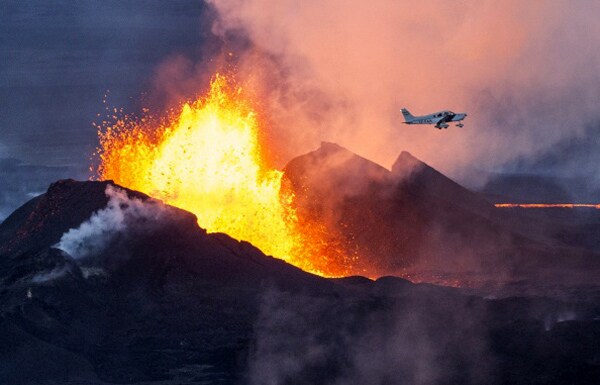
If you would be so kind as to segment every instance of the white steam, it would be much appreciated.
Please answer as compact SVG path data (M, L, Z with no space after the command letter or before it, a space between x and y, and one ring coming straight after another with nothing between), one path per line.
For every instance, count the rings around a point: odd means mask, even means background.
M69 266L65 265L56 267L48 271L44 271L39 273L35 275L31 278L31 282L36 283L43 283L55 280L64 276L69 272Z
M164 213L164 208L152 200L145 201L135 198L130 198L124 190L108 185L105 192L109 200L106 207L96 212L76 229L71 229L62 235L60 241L56 247L66 252L75 259L81 259L99 254L111 243L118 234L124 232L134 223L138 225L142 223L153 223L160 220Z

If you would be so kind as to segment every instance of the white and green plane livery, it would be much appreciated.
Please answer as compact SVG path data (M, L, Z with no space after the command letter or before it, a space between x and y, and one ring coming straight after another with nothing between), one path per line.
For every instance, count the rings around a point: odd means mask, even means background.
M444 128L445 129L450 126L446 123L455 122L459 122L455 125L458 127L463 127L462 120L466 119L467 113L454 113L450 111L442 111L427 115L421 116L414 116L406 109L402 107L401 111L404 117L405 124L434 124L436 128L440 129Z

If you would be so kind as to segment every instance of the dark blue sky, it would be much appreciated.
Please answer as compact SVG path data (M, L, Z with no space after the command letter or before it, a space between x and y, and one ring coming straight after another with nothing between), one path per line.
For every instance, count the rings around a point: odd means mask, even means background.
M149 89L157 66L175 55L182 55L196 61L202 60L207 40L214 39L210 32L209 12L201 0L139 0L133 1L53 0L34 0L28 1L0 0L0 144L0 220L34 194L45 190L50 182L60 178L87 179L91 155L97 143L96 133L91 123L97 120L96 115L104 111L103 96L109 91L108 104L131 110L139 107L140 95Z
M147 88L157 65L176 53L198 58L202 44L210 30L210 24L203 22L205 7L201 1L193 0L161 1L157 0L117 1L43 1L3 1L0 12L0 44L2 55L0 63L0 96L2 112L0 116L0 156L20 159L26 163L75 167L86 163L95 145L95 132L91 124L103 109L103 95L110 90L109 104L129 108Z

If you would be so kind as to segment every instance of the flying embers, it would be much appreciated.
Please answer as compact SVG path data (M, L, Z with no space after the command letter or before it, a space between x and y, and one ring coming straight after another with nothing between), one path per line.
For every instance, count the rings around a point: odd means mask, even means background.
M427 115L421 116L413 116L407 109L403 108L401 110L405 120L404 124L434 124L436 128L440 129L444 128L445 129L449 127L448 123L453 122L459 122L455 125L458 127L463 127L462 120L466 119L467 113L455 113L446 110Z

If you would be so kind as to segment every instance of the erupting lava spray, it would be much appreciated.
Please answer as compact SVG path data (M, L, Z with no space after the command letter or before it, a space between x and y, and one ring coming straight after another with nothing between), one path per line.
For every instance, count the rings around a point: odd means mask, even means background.
M143 192L167 203L192 212L196 215L200 226L211 232L223 232L235 238L251 242L264 252L283 259L305 270L328 276L344 275L347 271L343 265L328 257L328 247L320 237L319 230L300 225L292 204L293 194L282 191L282 172L267 166L259 138L260 119L250 100L231 78L217 74L212 80L210 90L206 96L184 104L180 111L158 121L149 115L140 119L114 117L113 123L99 127L100 146L98 152L100 163L96 171L97 179L111 179L123 186Z

